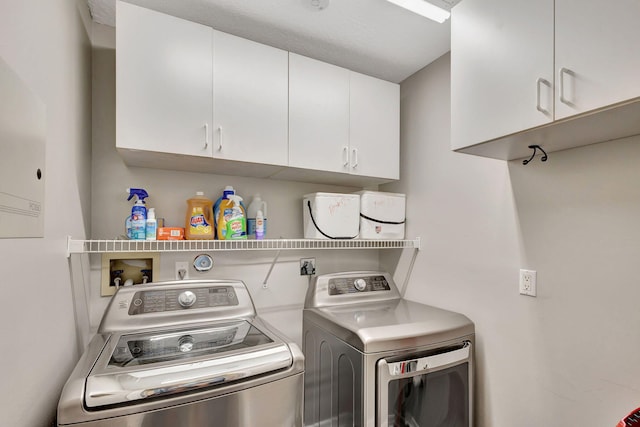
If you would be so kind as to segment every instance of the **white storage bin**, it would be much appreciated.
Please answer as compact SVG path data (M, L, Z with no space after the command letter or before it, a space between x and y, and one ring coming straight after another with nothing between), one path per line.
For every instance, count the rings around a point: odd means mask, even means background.
M313 193L303 196L303 216L304 238L315 239L352 239L358 237L360 206L360 196L356 194L326 193Z
M405 194L368 191L362 191L355 193L360 195L360 239L404 239L405 233L405 212L406 198Z

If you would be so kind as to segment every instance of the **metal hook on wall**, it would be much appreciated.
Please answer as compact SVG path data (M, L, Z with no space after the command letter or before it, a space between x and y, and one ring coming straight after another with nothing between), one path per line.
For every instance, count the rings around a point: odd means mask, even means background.
M548 158L548 156L546 152L538 145L531 145L527 146L534 151L529 159L523 160L523 165L526 165L532 161L536 154L538 149L544 154L541 158L541 162L546 162Z

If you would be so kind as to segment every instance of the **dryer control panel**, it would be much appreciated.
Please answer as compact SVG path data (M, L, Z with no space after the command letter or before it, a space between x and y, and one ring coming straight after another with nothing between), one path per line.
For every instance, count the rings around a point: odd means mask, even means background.
M333 278L329 280L328 289L329 295L340 295L354 293L365 292L386 291L390 290L389 282L387 280L384 275L372 275L374 276L346 277Z
M334 306L338 305L391 300L401 298L398 289L390 274L382 271L352 271L354 272L335 273L320 275L313 279L308 289L305 301L305 308Z

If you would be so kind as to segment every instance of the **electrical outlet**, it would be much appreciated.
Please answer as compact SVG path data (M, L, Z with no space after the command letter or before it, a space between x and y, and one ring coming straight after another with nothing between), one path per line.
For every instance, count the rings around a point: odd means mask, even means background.
M189 263L187 262L176 262L175 265L175 279L178 280L185 280L189 278Z
M519 286L519 290L520 294L530 296L536 297L537 290L536 286L536 279L537 273L533 270L529 270L521 269L520 272Z

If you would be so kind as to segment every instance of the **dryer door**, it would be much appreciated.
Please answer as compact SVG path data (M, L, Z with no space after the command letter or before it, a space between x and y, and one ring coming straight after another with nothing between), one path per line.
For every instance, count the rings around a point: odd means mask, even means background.
M472 422L472 360L471 342L466 341L460 345L438 349L421 356L398 359L392 357L377 361L377 426L420 427L470 427Z

